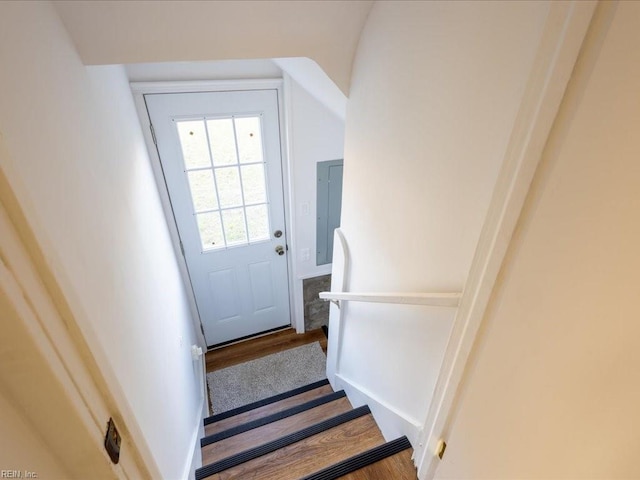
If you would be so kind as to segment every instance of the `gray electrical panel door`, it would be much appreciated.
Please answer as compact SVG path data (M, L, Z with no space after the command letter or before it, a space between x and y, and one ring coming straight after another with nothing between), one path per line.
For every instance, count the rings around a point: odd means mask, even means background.
M342 191L343 167L343 160L333 160L331 161L318 162L317 167L317 213L316 244L316 264L321 265L331 263L333 251L333 241L334 229L340 226Z

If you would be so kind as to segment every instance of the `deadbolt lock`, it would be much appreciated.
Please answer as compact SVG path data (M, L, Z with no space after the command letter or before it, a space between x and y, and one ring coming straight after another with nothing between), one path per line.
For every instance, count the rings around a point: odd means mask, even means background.
M274 233L275 238L280 238L282 235L282 231L280 230L276 230Z

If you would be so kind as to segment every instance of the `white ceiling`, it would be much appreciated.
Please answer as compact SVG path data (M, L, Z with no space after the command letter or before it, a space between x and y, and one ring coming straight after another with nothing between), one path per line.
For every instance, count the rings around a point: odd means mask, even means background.
M88 65L279 58L284 57L308 57L317 62L343 93L348 94L352 62L359 38L373 1L319 1L313 0L293 1L148 1L62 0L54 4L84 63Z

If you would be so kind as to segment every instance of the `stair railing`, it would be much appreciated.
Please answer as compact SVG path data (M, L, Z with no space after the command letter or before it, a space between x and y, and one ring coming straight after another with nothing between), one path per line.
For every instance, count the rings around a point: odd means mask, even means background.
M322 300L330 301L340 308L341 302L348 301L375 303L398 304L452 307L457 307L459 304L461 293L411 293L389 292L384 293L364 292L360 293L348 292L321 292L319 296Z
M329 333L327 357L327 377L335 389L336 374L339 376L339 361L341 356L342 342L344 330L343 320L347 306L345 302L359 302L429 306L436 307L449 307L458 308L462 292L426 293L388 292L346 292L351 259L348 246L341 228L336 228L334 232L334 248L332 278L332 291L319 293L319 298L332 303L330 308Z

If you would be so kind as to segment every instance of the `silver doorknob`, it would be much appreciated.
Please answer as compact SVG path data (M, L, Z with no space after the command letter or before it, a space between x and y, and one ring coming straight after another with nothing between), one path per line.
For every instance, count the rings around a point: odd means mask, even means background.
M281 245L277 245L275 249L276 253L281 256L284 255L285 251L283 246Z

